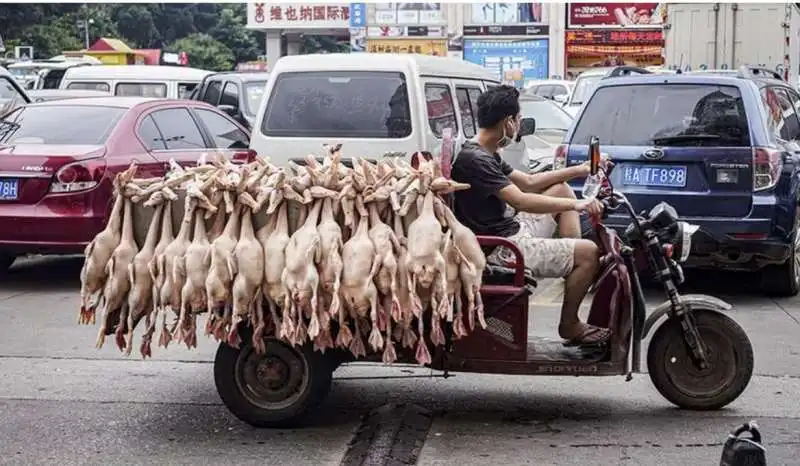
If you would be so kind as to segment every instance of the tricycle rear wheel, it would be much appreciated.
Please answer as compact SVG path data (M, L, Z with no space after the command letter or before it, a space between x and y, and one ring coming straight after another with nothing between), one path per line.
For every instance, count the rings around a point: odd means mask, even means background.
M322 403L330 390L332 381L332 367L324 356L308 346L294 347L276 339L266 339L266 354L260 355L255 352L247 337L238 350L225 343L219 344L214 363L214 377L217 390L225 406L240 420L255 427L285 428L299 426L306 416Z
M732 319L725 315L715 311L700 309L693 309L694 320L701 338L706 346L710 368L703 370L697 368L691 359L684 342L681 322L677 319L669 319L657 329L648 347L647 364L650 378L655 387L667 400L681 408L695 410L717 410L736 400L746 388L751 378L754 366L754 355L751 342L742 328Z

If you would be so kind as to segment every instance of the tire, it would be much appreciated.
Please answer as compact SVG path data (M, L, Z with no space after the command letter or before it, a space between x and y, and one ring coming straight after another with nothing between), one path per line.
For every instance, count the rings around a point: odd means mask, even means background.
M797 295L800 290L800 218L798 218L790 250L790 257L782 264L766 266L764 269L761 286L769 295L777 297L791 297Z
M332 381L332 369L326 358L308 345L298 348L275 339L266 339L266 354L258 355L254 352L248 336L238 350L222 342L217 351L214 363L214 378L218 394L227 408L240 420L254 427L277 428L297 427L302 424L308 414L323 402L330 390ZM279 378L270 381L268 377Z
M736 400L746 388L752 376L754 365L754 355L751 343L746 333L733 319L716 311L697 309L692 311L699 333L709 351L711 367L703 373L693 365L687 353L680 321L671 319L667 321L657 329L648 347L647 362L649 375L654 386L664 398L682 409L697 410L717 410Z
M15 261L17 256L13 254L7 253L0 253L0 275L6 274Z

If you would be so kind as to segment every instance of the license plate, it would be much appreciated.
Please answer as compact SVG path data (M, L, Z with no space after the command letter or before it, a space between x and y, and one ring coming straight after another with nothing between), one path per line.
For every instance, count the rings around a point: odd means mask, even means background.
M640 186L673 187L686 187L686 180L687 168L683 166L651 165L645 165L641 166L626 166L623 171L623 184L627 185Z
M0 200L16 200L18 197L18 179L0 179Z

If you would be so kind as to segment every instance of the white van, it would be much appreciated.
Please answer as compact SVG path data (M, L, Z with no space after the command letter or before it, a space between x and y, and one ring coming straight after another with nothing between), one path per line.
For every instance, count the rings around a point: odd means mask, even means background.
M97 90L111 93L117 96L131 96L165 98L184 98L195 88L210 71L193 68L173 66L147 65L106 65L69 68L61 81L60 89L81 90Z
M378 161L387 152L405 152L409 157L416 151L427 151L436 154L441 146L442 129L449 127L456 131L458 145L477 132L477 98L487 87L499 85L496 74L480 66L457 59L422 55L357 53L288 56L279 59L270 73L263 99L252 130L250 148L279 165L285 165L289 160L301 162L309 154L321 154L323 143L342 143L345 158L355 156Z

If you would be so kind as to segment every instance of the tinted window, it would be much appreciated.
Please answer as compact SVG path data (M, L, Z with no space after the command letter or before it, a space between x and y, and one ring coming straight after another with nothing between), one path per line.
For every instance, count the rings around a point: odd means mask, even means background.
M111 131L119 120L125 113L126 109L113 107L60 105L58 106L32 106L20 108L8 115L0 121L0 143L11 144L24 144L101 145L105 143Z
M215 148L247 148L249 145L249 139L247 135L234 124L224 117L214 112L208 110L196 109L197 114L202 122L207 128L213 139Z
M249 115L255 115L259 108L263 99L266 81L257 81L255 82L250 82L245 85L245 99L246 109L243 111Z
M536 121L536 128L544 130L549 129L561 130L566 131L572 123L573 118L568 114L559 106L549 101L541 101L520 100L520 104L521 114L523 118L534 118Z
M162 135L166 144L167 149L190 149L205 148L206 146L200 131L196 125L188 110L184 108L177 108L153 112L151 115Z
M166 98L167 85L163 83L118 83L115 87L115 95L120 96L151 97L150 98Z
M594 135L598 136L601 144L620 145L693 145L737 147L750 145L748 121L738 88L727 86L676 84L667 85L655 84L651 85L632 85L605 87L597 91L587 104L571 142L578 144L588 144L590 137Z
M147 149L152 150L167 149L162 136L155 124L151 116L147 115L142 121L138 129L139 136Z
M219 81L212 81L208 83L206 88L205 93L201 100L215 106L218 104L220 97L221 93L221 89L222 83Z
M178 83L178 98L187 98L192 92L197 87L198 83Z
M102 82L72 82L68 84L67 89L86 90L97 90L106 92L110 92L110 87L108 83Z
M479 96L481 91L473 88L457 87L456 90L456 97L458 100L458 109L461 114L461 122L465 126L461 129L464 131L464 136L469 138L473 137L478 130L478 123L476 119L476 113L472 110L477 107L477 102L470 102L470 91L475 90Z
M451 128L455 131L457 128L455 117L455 110L452 97L449 86L441 84L426 84L425 89L428 120L431 130L437 138L442 136L442 133L445 128Z
M265 135L290 137L341 138L403 138L409 136L412 130L406 82L402 73L392 72L304 72L284 73L278 76L271 92L261 130Z
M794 106L788 93L785 89L777 87L770 87L761 90L762 101L767 111L767 118L768 126L775 136L785 141L797 140L800 139L800 127Z
M239 108L239 91L238 87L235 83L229 82L225 85L221 99L219 103L221 105L229 105L235 108Z

